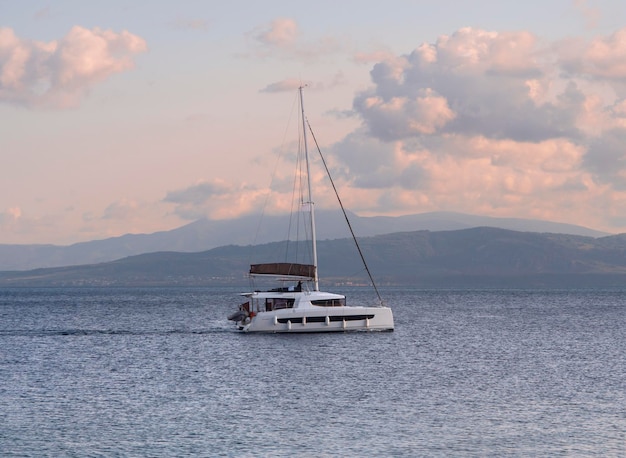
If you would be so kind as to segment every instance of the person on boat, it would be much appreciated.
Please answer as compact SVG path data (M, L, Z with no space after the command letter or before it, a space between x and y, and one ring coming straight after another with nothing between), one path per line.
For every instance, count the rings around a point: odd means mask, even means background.
M288 291L293 292L301 292L302 290L302 281L298 281L298 283L296 287L292 286L288 288Z

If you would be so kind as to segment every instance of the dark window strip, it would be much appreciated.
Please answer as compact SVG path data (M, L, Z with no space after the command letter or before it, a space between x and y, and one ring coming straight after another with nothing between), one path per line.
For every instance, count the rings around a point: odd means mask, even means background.
M355 321L369 319L373 319L375 314L369 314L367 315L357 315L335 316L329 316L329 321L333 322L348 321ZM292 318L279 318L277 322L285 324L289 321L293 324L298 323L303 323L303 317L294 317ZM306 320L307 323L320 322L325 322L326 318L325 316L317 316L313 317L307 317Z

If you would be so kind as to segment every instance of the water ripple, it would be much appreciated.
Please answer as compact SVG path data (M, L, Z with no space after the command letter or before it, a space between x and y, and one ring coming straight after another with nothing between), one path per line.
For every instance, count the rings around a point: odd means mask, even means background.
M275 335L241 335L225 317L237 304L237 297L205 289L85 290L78 289L0 291L0 443L3 456L502 456L626 456L626 393L622 387L626 376L626 293L618 291L432 291L389 289L382 292L397 317L394 333Z

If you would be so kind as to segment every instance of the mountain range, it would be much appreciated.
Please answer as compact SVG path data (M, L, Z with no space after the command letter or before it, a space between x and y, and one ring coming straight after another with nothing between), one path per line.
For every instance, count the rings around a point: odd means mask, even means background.
M379 284L421 287L545 287L574 288L603 286L620 287L626 284L626 234L598 237L564 234L524 232L488 227L449 231L421 231L401 232L360 238L360 244L371 271ZM80 266L49 268L18 272L0 272L0 286L136 286L159 285L167 286L248 285L246 275L250 263L279 261L288 248L285 241L249 246L230 245L195 253L159 252L133 256L110 262ZM368 281L352 239L321 240L318 244L319 268L322 285L364 284ZM291 245L292 252L301 251L299 246Z
M270 216L250 215L236 219L215 221L211 220L199 220L176 229L148 234L129 234L118 237L79 243L67 246L49 245L0 245L0 271L8 271L102 263L140 254L167 251L188 253L200 252L227 245L254 245L280 241L287 238L286 228L289 224L289 216ZM449 212L433 212L395 217L364 217L349 213L350 222L358 237L367 237L402 232L424 230L433 231L458 230L486 226L526 232L557 233L593 237L601 237L609 234L580 226L537 220L510 218L493 218ZM319 240L350 237L343 215L338 211L317 211L316 215Z

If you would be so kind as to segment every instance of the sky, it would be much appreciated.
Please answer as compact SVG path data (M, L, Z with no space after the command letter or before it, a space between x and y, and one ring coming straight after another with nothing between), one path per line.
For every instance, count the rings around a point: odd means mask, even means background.
M298 86L304 85L306 114L329 165L345 206L361 216L403 215L437 211L451 211L495 217L529 218L576 224L613 233L626 232L626 3L621 0L561 0L513 2L491 0L283 1L164 1L0 0L0 244L68 244L129 234L170 230L202 218L228 219L262 211L275 214L289 210L291 172L288 157L294 142L289 135ZM336 208L321 170L313 174L316 208Z

